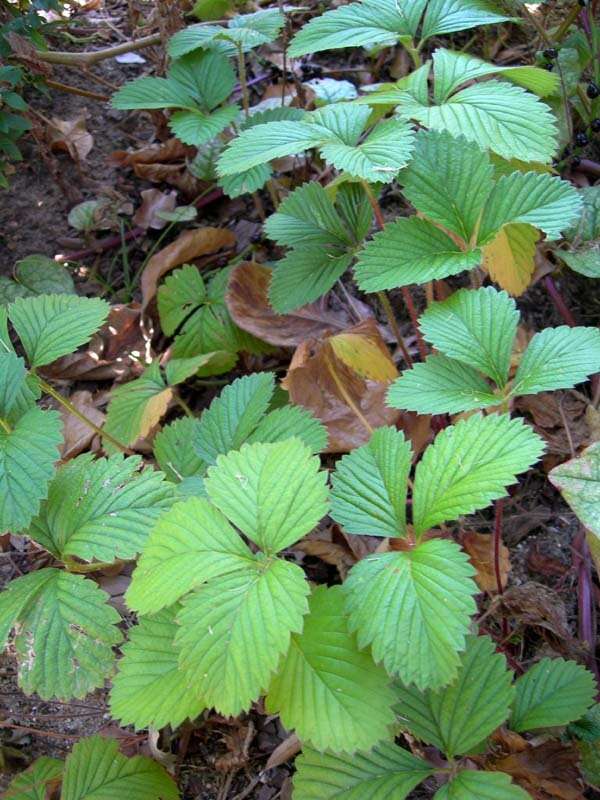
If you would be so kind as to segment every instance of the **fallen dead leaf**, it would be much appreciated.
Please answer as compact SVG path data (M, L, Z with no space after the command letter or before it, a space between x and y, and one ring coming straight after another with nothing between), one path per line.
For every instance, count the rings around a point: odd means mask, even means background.
M344 539L339 543L332 541L332 531L325 530L313 533L306 537L296 544L294 549L302 552L307 555L319 558L326 563L336 567L342 580L345 579L349 571L358 560Z
M516 782L536 800L584 800L584 787L579 767L579 751L574 743L548 741L537 746L529 745L517 752L498 758L486 759L486 769L493 771L501 771L510 774Z
M181 161L188 157L193 157L196 151L196 148L185 145L178 139L172 138L162 143L150 145L133 151L114 151L109 158L109 162L115 165L122 166L132 166L135 164L152 164L162 162L166 162Z
M302 745L296 734L292 733L272 752L265 766L265 770L272 769L285 763L293 758L300 752Z
M374 320L367 320L344 332L352 337L352 348L342 347L344 359L340 358L329 337L318 339L311 338L300 345L295 352L282 385L289 393L291 401L308 409L327 426L329 438L327 452L347 452L367 442L371 435L371 430L384 425L394 425L400 418L400 412L387 406L384 400L390 380L374 380L360 375L350 363L366 374L389 375L391 379L397 372ZM376 358L376 366L368 367L367 358Z
M268 293L272 269L252 262L246 262L237 266L231 273L229 280L226 301L230 314L238 326L266 342L278 346L296 346L305 340L311 338L319 338L329 333L346 329L351 323L349 314L328 310L322 302L306 305L289 314L281 315L276 313L269 304Z
M61 407L60 412L63 419L63 444L61 456L63 461L73 458L88 448L96 435L90 427L73 414ZM72 393L69 398L70 402L82 413L98 427L102 427L106 415L100 411L92 393L86 390L81 390Z
M55 117L51 118L52 125L47 132L47 136L49 147L52 152L67 152L74 161L83 162L93 147L94 139L86 128L87 112L84 108L79 115L71 119L62 120Z
M134 224L142 228L160 230L167 225L167 221L159 216L157 212L166 211L173 211L177 202L177 192L173 191L166 193L156 189L141 190L142 203L136 211L133 220Z
M572 456L572 450L578 451L592 442L593 438L586 411L590 407L580 398L568 392L548 392L537 395L531 395L518 398L515 404L516 409L531 416L537 431L547 443L547 454L544 460L544 466L548 469L560 462L551 456Z
M230 230L211 227L204 227L185 231L173 242L152 256L148 262L141 276L142 306L142 314L156 293L158 282L162 276L172 269L182 264L190 262L201 256L215 253L224 248L232 248L235 244L235 236Z
M498 589L494 561L494 541L492 535L473 532L464 532L461 536L461 544L469 556L470 562L477 571L475 577L476 582L481 590L490 593L497 593ZM506 586L508 577L511 567L508 548L502 544L500 551L500 577L503 590Z

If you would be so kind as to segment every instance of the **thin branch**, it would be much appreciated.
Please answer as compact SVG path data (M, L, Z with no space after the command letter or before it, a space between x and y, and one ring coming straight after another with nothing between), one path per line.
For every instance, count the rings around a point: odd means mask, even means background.
M89 52L79 53L64 51L36 51L35 56L39 61L54 64L77 66L88 66L122 54L139 50L161 43L160 33L151 35L100 50Z

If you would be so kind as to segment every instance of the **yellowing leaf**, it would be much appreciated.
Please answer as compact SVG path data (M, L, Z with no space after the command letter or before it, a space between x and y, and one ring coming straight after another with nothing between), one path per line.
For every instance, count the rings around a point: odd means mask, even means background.
M352 369L363 378L379 381L393 380L398 374L397 370L384 343L376 330L371 336L369 330L343 332L330 338L329 343L334 353L344 364Z
M501 287L513 295L518 296L522 294L529 285L535 268L534 257L539 234L537 230L528 224L520 223L512 223L503 227L492 242L483 248L483 265L492 279L498 283Z

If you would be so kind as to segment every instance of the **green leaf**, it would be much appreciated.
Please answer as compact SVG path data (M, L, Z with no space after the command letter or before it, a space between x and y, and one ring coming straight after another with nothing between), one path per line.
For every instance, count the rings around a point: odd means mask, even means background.
M209 467L205 483L209 498L237 527L267 554L274 554L293 544L311 531L328 511L328 495L325 472L320 470L320 462L303 442L296 438L269 444L256 443L243 445L241 449L218 457L216 466Z
M18 532L27 526L40 507L40 502L47 496L48 486L54 472L54 465L59 457L59 447L62 441L61 432L62 425L58 411L43 411L36 406L27 411L14 425L7 430L0 425L0 532Z
M323 140L323 133L307 122L280 121L263 124L244 131L230 143L221 156L218 163L218 174L222 177L242 172L285 156L296 155L307 149L318 146Z
M0 373L2 376L2 382L0 385L0 417L5 418L9 422L9 416L15 407L20 404L27 386L26 382L27 372L25 366L24 360L11 351L7 352L0 351Z
M295 762L296 772L293 779L295 800L364 800L367 796L373 800L404 800L417 785L432 775L432 766L392 743L382 742L369 752L354 753L351 757L324 753L305 747Z
M413 499L413 522L418 535L441 523L486 507L493 501L506 495L506 487L515 482L516 476L530 468L542 454L544 446L539 436L520 419L510 419L508 414L484 416L477 414L443 430L426 450L416 469Z
M600 332L597 328L560 326L556 328L548 328L534 336L521 359L514 381L512 391L512 395L528 395L563 388L569 388L583 381L590 375L600 371Z
M176 729L186 718L193 719L199 715L205 706L203 699L190 690L187 677L179 668L178 657L174 642L177 628L175 619L180 607L174 606L151 617L142 617L136 626L129 629L129 640L122 648L122 657L118 663L118 671L112 682L110 701L111 715L124 726L133 725L137 730L149 727L160 729L168 725Z
M183 108L193 109L196 105L194 99L185 87L173 80L157 77L147 76L139 78L127 83L118 90L112 97L111 103L113 108L121 110L142 109Z
M566 661L560 658L554 659L544 658L532 667L516 681L516 695L509 727L519 732L566 725L582 716L593 704L597 688L592 674L582 666L572 661Z
M3 634L13 628L12 644L19 666L19 685L27 695L35 692L44 700L54 697L64 700L83 697L89 692L103 685L105 679L112 671L114 659L112 647L120 642L122 637L117 627L120 617L116 610L108 605L108 595L93 582L81 576L47 567L38 573L34 572L12 581L0 597L0 617L5 620ZM6 637L0 635L0 642Z
M220 53L200 50L178 59L173 62L168 72L168 81L174 81L186 90L201 108L206 111L211 111L228 99L235 86L236 78L234 70L228 58Z
M152 614L173 604L180 598L212 578L248 568L253 562L253 556L241 538L221 513L203 498L192 497L175 505L159 519L149 537L126 594L126 600L130 608L141 614Z
M206 468L205 462L196 454L193 443L199 423L197 419L185 416L180 418L163 428L161 432L155 437L153 444L153 452L159 467L165 474L167 479L176 483L186 478L196 476L202 476Z
M315 94L315 103L317 106L330 103L347 101L351 101L357 98L358 92L355 86L352 82L345 80L338 80L326 77L324 78L316 78L306 81L305 85L309 87Z
M495 395L486 380L473 368L442 355L431 355L423 362L415 364L411 369L405 371L390 387L387 394L387 404L392 407L427 414L457 413L499 404L503 398Z
M248 442L274 443L295 437L301 440L315 454L324 450L327 445L328 438L327 429L309 410L299 406L288 405L270 412L261 421L255 430L248 438Z
M412 449L402 432L384 426L373 433L369 442L338 461L332 477L332 518L345 529L346 533L390 537L406 537L406 503L407 483L411 467Z
M218 454L225 454L232 450L237 450L248 438L258 425L268 408L274 389L274 373L262 372L238 379L224 388L219 396L202 415L200 423L195 432L194 443L196 452L207 464L215 464Z
M126 458L120 454L94 460L92 454L83 454L69 462L59 470L50 485L47 499L43 504L39 516L33 521L29 535L57 558L73 557L88 561L112 562L118 558L131 560L142 551L152 526L161 514L172 505L174 493L162 474L150 468L139 472L143 460L138 456Z
M589 278L600 278L600 243L589 242L576 249L568 251L558 249L554 251L555 255L573 270Z
M45 255L33 254L18 261L15 266L15 277L19 284L33 294L75 294L75 289L73 279L66 268Z
M479 84L474 84L458 92L441 104L428 106L418 102L406 92L398 109L403 117L414 119L428 128L447 131L454 136L462 135L467 139L476 143L483 149L489 149L508 159L517 158L525 161L550 162L556 151L556 129L554 117L550 109L535 96L520 87L494 80L490 80ZM445 76L436 71L436 81L440 79L445 86Z
M452 294L446 301L431 303L418 322L424 338L443 354L468 366L476 368L495 381L499 387L503 387L508 377L511 355L519 318L515 302L503 291L498 291L490 286L476 290L462 289Z
M22 772L13 779L3 797L4 800L46 800L48 784L60 781L63 770L63 762L57 759L42 756L38 758L28 769Z
M571 507L585 527L589 529L595 536L600 537L600 441L585 449L578 458L573 459L554 468L549 475L549 479L561 492L564 498Z
M588 242L600 238L600 187L596 186L591 186L579 190L578 193L583 204L581 218L569 230L565 232L565 237L570 241L579 240L577 241Z
M128 800L178 800L179 793L173 780L160 765L151 759L143 756L128 758L119 752L119 742L115 739L96 735L76 743L66 760L61 800L116 800L116 798L128 798Z
M135 380L119 386L111 392L104 430L126 446L134 444L138 439L147 436L166 412L172 397L172 389L168 387L161 374L159 364L156 360ZM104 440L103 446L108 452L116 449L109 441Z
M417 136L414 157L409 166L402 174L401 179L404 185L403 192L410 202L426 216L459 236L468 244L476 229L483 206L493 187L493 169L488 155L476 144L468 141L462 136L455 138L445 131L421 131Z
M401 218L389 224L368 243L359 254L355 270L357 282L363 291L372 292L448 277L478 265L481 259L480 250L464 251L446 234L427 220L414 216Z
M338 586L329 588L321 586L315 589L310 599L310 612L304 623L303 633L292 636L290 647L270 687L266 700L266 707L269 713L278 713L285 728L294 728L299 738L319 750L330 749L336 752L350 752L369 749L383 739L391 739L394 717L392 709L393 695L383 670L372 662L369 654L358 649L355 637L348 632L343 606L344 602L342 588Z
M198 147L210 141L217 136L231 124L239 116L239 107L232 105L218 109L210 114L197 110L184 110L175 112L169 119L169 127L173 134L181 141L186 144Z
M509 20L493 3L482 0L429 0L421 32L422 39L472 28L484 25L497 23Z
M496 234L506 223L527 223L545 232L550 240L560 238L561 232L580 216L582 206L580 198L575 188L558 177L534 172L515 172L510 175L501 176L495 185L489 197L483 215L478 235L479 242L484 244L492 240Z
M106 318L109 308L106 302L97 298L86 298L62 294L56 294L25 298L19 298L8 308L8 315L24 347L30 366L35 367L46 365L64 355L72 353L75 349L89 340L93 333L98 330Z
M481 771L461 770L451 781L443 786L434 796L434 800L531 800L531 796L517 785L512 783L511 777L507 773Z
M180 651L179 664L187 675L188 684L202 696L207 704L226 716L234 716L245 710L265 691L283 653L288 649L291 634L302 630L303 618L308 610L309 587L301 568L286 561L255 558L242 569L209 581L186 599L178 616L179 630L176 635L176 645Z
M204 281L197 268L190 265L184 265L183 267L174 271L158 289L157 303L161 327L165 335L172 336L181 324L206 298L206 291Z
M336 282L351 265L353 258L352 254L346 253L337 254L320 246L310 245L294 249L274 265L269 290L269 299L272 306L278 313L285 314L320 298L334 286Z
M464 648L471 616L477 611L473 596L478 591L472 577L475 572L467 557L455 543L447 540L431 539L408 551L389 552L367 557L353 567L343 587L346 594L350 628L357 633L359 647L371 646L375 661L383 663L389 674L398 675L405 684L415 683L418 688L439 688L454 679L459 665L459 651Z
M472 752L508 718L511 703L515 693L512 683L513 673L507 670L505 657L495 651L495 645L488 636L469 636L466 641L466 649L460 656L460 664L454 681L442 691L427 690L422 692L413 687L398 687L399 703L397 709L402 724L421 740L434 745L450 758Z

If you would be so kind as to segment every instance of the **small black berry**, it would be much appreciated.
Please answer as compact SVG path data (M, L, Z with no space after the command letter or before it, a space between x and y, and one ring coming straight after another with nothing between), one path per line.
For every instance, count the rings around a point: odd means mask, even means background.
M579 147L584 147L589 144L589 138L585 133L581 132L575 135L575 144Z
M549 48L543 51L543 56L548 60L553 60L557 58L558 52L555 48Z
M554 67L554 64L552 63L546 63L544 66L544 68L548 71L552 71Z
M600 94L600 89L596 83L591 82L587 85L586 92L588 98L593 99L597 98Z
M595 133L600 133L600 118L596 118L594 119L593 119L590 125L591 130Z
M571 160L571 166L574 167L578 167L581 163L581 158L578 156L574 156Z
M562 157L563 159L568 157L571 153L571 148L567 146L568 147L565 147L562 153Z

